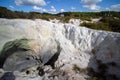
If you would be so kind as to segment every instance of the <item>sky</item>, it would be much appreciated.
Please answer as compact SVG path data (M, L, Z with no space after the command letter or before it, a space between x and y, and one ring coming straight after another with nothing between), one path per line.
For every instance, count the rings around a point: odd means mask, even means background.
M6 7L11 10L16 11L20 11L29 12L33 11L38 12L45 12L52 13L67 12L69 11L74 12L72 11L77 12L91 12L96 11L94 12L99 11L111 10L114 11L120 11L120 0L0 0L0 6Z

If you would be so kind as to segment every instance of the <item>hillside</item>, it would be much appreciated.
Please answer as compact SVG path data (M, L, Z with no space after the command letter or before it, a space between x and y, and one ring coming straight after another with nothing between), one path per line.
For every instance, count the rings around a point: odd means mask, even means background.
M0 18L17 19L15 18L20 19L18 18L25 19L33 19L31 20L37 19L41 19L49 21L55 19L56 19L63 23L70 23L68 22L72 19L78 19L78 21L81 20L79 21L84 21L84 23L78 25L86 27L93 29L99 30L103 30L115 32L120 32L120 12L110 11L94 12L66 12L55 14L46 13L32 12L15 11L12 11L4 7L0 7ZM101 19L97 22L93 23L90 22L94 19ZM87 24L86 22L87 20Z
M27 19L0 19L0 68L1 66L0 73L0 80L4 80L8 79L15 80L120 80L120 49L120 33L106 31L90 29L85 27L74 25L70 23L52 22L40 19L33 19L35 20Z

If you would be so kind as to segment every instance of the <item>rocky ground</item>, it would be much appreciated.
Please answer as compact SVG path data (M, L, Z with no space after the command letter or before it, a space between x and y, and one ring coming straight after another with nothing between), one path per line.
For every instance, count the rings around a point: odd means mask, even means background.
M0 80L120 80L120 33L107 32L107 31L94 30L67 23L55 23L38 19L34 20L24 19L0 19L0 73Z

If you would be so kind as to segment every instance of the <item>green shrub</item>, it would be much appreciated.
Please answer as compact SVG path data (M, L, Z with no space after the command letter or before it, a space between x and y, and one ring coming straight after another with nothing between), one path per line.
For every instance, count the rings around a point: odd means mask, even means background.
M108 24L109 28L113 31L116 32L120 32L120 19L119 18L109 17L104 17L99 21L105 24Z
M90 17L80 17L81 20L91 21Z
M108 17L103 17L99 20L104 23L109 23L109 19L111 18Z
M120 19L112 19L109 21L109 25L112 30L112 31L116 32L120 32Z
M101 30L111 31L111 30L108 25L107 23L90 23L82 22L84 23L80 24L80 26L84 26L92 29Z
M90 28L94 27L95 29L96 25L93 23L88 23L84 22L80 24L80 26L84 26Z
M65 18L61 18L61 22L66 23L68 23L71 18L69 17L63 17Z
M47 17L43 16L43 17L40 18L47 21L49 21L49 17Z

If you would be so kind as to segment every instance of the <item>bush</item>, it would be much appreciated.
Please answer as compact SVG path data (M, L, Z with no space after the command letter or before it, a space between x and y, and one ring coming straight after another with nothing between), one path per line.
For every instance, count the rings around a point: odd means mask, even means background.
M109 21L109 25L112 30L112 31L116 32L120 32L120 19L113 19Z
M94 27L95 29L96 25L93 23L88 23L84 22L80 24L80 26L84 26L90 28Z
M47 21L49 21L49 17L47 17L43 16L43 17L40 18Z
M104 17L99 20L104 23L109 23L109 17Z
M107 23L90 23L82 22L84 23L80 24L80 26L84 26L92 29L101 30L111 31L111 30L108 25Z
M100 21L105 24L105 23L108 24L109 28L113 31L116 32L120 32L120 19L119 18L109 17L103 17Z
M71 18L69 17L63 17L65 18L61 18L61 22L66 23L68 23Z
M91 21L90 17L80 17L81 20Z

